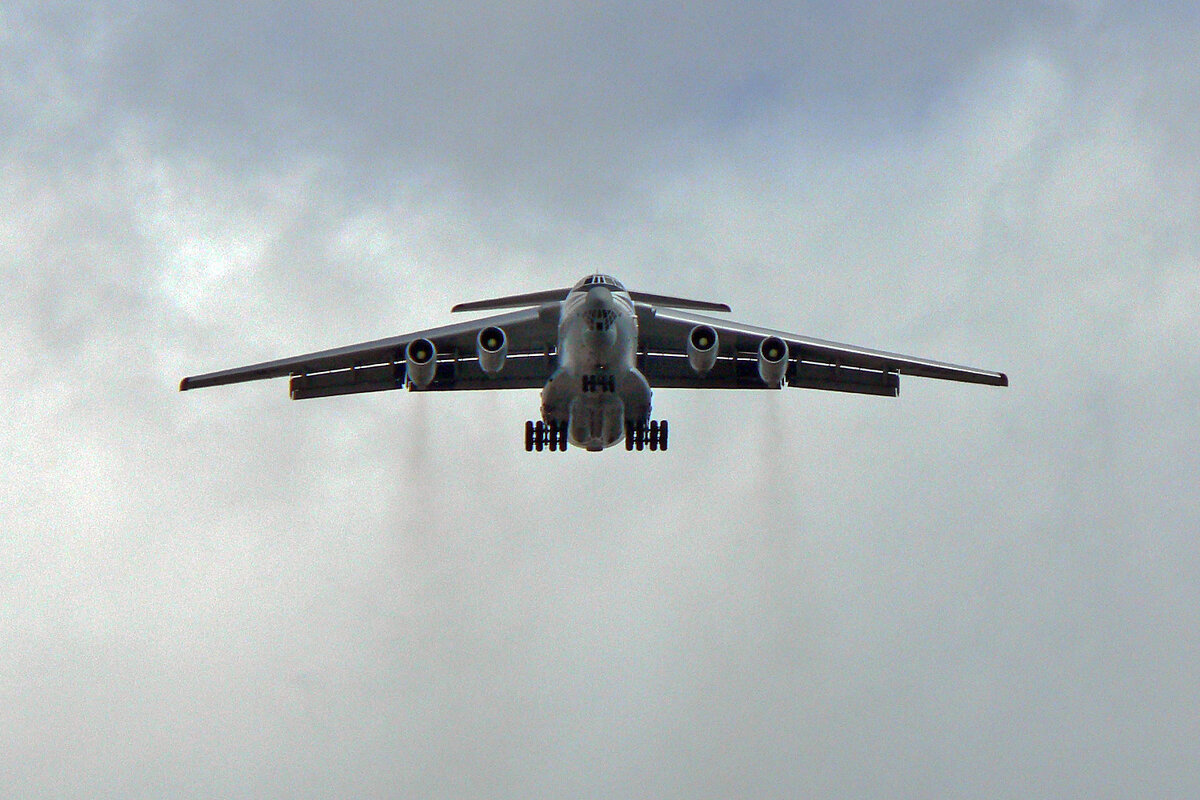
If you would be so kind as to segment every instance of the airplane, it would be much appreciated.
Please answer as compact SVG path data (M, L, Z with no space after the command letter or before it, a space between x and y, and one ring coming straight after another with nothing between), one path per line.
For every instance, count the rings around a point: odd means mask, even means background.
M667 451L670 429L667 420L651 420L652 390L662 388L725 389L779 389L785 386L898 397L900 374L1007 387L1006 374L880 351L736 323L694 312L731 312L729 305L628 290L612 276L595 272L567 288L521 294L455 305L451 313L519 309L514 311L391 337L182 379L179 391L290 375L290 396L294 400L405 388L415 391L541 388L541 418L525 422L525 450L566 452L569 445L597 452L623 441L627 450Z

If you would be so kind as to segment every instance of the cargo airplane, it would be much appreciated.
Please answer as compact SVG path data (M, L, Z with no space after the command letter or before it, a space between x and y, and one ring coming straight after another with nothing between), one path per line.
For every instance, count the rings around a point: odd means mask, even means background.
M571 287L460 304L452 312L514 311L374 341L185 378L181 390L290 375L290 398L301 399L405 388L417 391L540 388L541 418L525 422L525 450L567 451L569 444L595 452L624 441L627 450L666 450L670 440L667 420L651 420L652 390L660 388L727 389L777 389L786 386L897 397L900 374L1007 387L1006 374L858 347L731 322L694 311L730 312L728 305L631 291L609 275L591 274Z

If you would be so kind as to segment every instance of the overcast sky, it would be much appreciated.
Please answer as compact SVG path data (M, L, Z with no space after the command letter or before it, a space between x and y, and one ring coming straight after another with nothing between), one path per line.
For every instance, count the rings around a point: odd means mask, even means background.
M1200 388L1200 13L1194 3L1019 2L801 3L750 2L472 3L16 3L0 8L0 448L0 794L21 798L284 797L992 797L1194 797L1200 794L1200 438L1196 409ZM401 392L291 403L282 380L178 394L179 377L444 324L453 302L565 285L598 268L639 289L729 302L738 321L1009 372L1008 390L907 378L898 400L811 392L655 394L655 415L672 421L669 453L525 454L521 428L540 408L536 391L435 396Z

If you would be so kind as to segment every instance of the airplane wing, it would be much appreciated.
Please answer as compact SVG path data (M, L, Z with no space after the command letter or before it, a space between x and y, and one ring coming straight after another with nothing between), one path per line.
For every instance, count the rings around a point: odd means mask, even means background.
M184 378L179 386L181 391L204 387L286 376L291 376L290 391L292 399L299 399L404 388L406 384L405 352L409 343L420 338L428 339L436 347L438 364L436 374L425 390L448 390L526 388L539 388L546 383L554 367L553 351L556 344L559 303L554 303L495 316L307 354ZM483 329L490 326L501 327L508 341L508 353L503 370L494 377L486 375L478 364L476 338Z
M726 320L638 303L640 349L639 364L652 388L766 388L758 373L758 347L766 338L776 337L787 343L790 362L784 379L789 386L889 396L898 396L900 374L999 386L1008 386L1008 377L1001 373L832 342L785 332L728 322ZM691 331L696 325L708 325L718 334L718 356L716 365L702 377L692 369L687 358L686 344Z

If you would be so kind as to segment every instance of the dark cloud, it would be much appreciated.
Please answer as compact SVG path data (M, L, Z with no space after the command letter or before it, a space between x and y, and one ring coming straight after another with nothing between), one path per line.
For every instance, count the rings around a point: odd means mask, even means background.
M576 206L587 217L607 208L608 197L627 191L630 179L677 167L701 140L738 128L785 104L799 106L822 132L865 136L918 123L954 78L1017 30L1057 16L986 4L849 10L817 4L714 4L684 11L669 3L610 4L588 9L555 9L543 4L443 4L434 9L367 3L352 16L321 4L252 4L236 10L218 2L187 6L157 5L129 16L105 86L119 104L158 123L175 142L236 159L289 158L297 151L345 153L364 181L386 185L395 175L432 168L488 196Z

